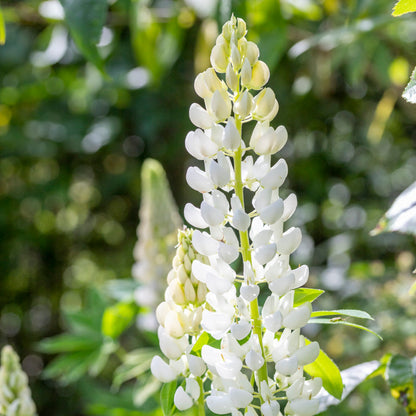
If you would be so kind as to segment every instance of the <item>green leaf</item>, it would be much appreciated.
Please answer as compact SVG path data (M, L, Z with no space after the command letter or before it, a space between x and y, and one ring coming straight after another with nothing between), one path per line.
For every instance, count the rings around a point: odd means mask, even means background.
M406 409L408 414L412 415L416 413L416 400L415 396L416 386L416 358L410 359L401 355L394 355L391 359L387 366L386 373L386 378L389 384L392 394Z
M94 350L100 348L102 342L102 338L88 338L83 336L68 334L63 334L55 337L43 339L38 345L38 348L40 352L52 354L55 353L69 352L82 351L89 351Z
M414 183L404 190L395 200L390 208L382 218L375 229L370 234L375 235L385 231L394 231L416 235L416 182L412 182ZM415 82L415 89L416 87L416 80ZM412 76L413 78L415 71Z
M103 61L100 55L97 47L106 18L108 6L107 0L60 0L65 12L65 20L68 26L73 39L80 51L85 57L89 61L95 65L100 71L104 73L104 68Z
M3 15L1 8L0 9L0 45L4 45L6 40L6 32L5 23Z
M123 332L132 322L136 315L137 311L137 305L133 302L120 302L107 308L104 312L102 320L102 334L110 337L115 339L119 337Z
M320 350L318 358L312 363L304 366L304 370L312 377L318 377L322 378L323 386L327 392L336 398L341 399L343 391L343 383L340 371L336 364L333 362L323 350ZM308 344L311 342L307 339L306 342Z
M413 71L408 84L407 85L402 95L402 97L406 99L408 102L412 103L416 103L416 67Z
M176 380L169 383L164 384L162 388L160 393L160 397L161 405L164 416L168 416L172 415L174 408L174 395L176 390L177 384Z
M395 16L400 16L406 13L412 12L416 12L416 4L415 0L399 0L396 4L393 9L392 15Z
M350 322L346 321L341 318L311 318L308 323L326 324L335 325L339 324L348 326L363 330L372 334L376 336L381 340L383 339L381 336L374 331L364 326Z
M221 341L214 338L209 334L207 332L203 332L199 337L195 344L194 345L191 351L191 354L196 355L200 357L202 348L204 345L208 345L213 347L215 348L219 348L221 343Z
M345 309L342 309L338 310L334 310L324 311L326 310L320 311L316 311L312 312L311 317L329 316L338 315L346 316L363 319L368 319L373 320L373 319L367 312L359 310Z
M325 411L328 407L333 405L337 405L343 400L360 384L364 381L379 368L381 362L375 361L366 362L356 365L345 370L341 371L341 375L344 388L341 400L336 399L331 395L329 393L325 392L319 394L320 408L319 407L320 412Z
M300 306L301 305L307 302L312 302L322 294L324 293L324 290L307 288L297 288L299 289L295 289L294 298L294 307Z
M136 379L144 373L150 368L150 364L153 357L156 353L156 350L152 348L140 348L142 349L137 349L130 352L123 358L123 362L116 370L114 374L113 385L118 388L125 382L132 379Z

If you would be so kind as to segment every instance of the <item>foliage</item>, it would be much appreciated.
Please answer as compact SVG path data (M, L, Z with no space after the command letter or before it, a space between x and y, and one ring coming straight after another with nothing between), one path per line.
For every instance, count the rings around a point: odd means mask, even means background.
M188 128L187 115L194 69L206 69L214 28L229 17L225 1L212 12L194 11L190 1L165 2L162 10L150 1L143 13L151 11L156 32L166 33L167 24L180 27L182 39L173 40L175 56L166 61L146 64L131 39L134 18L129 0L119 0L110 4L106 24L107 41L97 47L111 81L106 79L85 59L68 35L58 14L47 14L41 1L1 1L7 32L7 43L0 47L0 212L2 279L0 285L0 327L2 343L14 340L29 376L40 414L73 415L67 405L69 396L75 397L79 413L116 414L116 399L125 399L124 392L106 401L106 410L97 406L105 394L82 378L78 384L62 388L51 381L40 380L39 371L50 359L33 352L33 345L42 338L63 332L59 315L81 310L86 288L130 275L140 189L139 170L144 159L150 156L163 162L178 206L193 197L184 190L184 167L188 162L181 143ZM275 65L270 85L280 91L281 123L287 125L291 138L285 157L292 166L290 185L304 200L292 224L302 227L304 242L293 261L311 263L311 286L324 287L327 293L316 300L318 309L366 309L373 317L384 342L341 325L306 327L314 334L317 330L323 348L344 369L364 360L380 359L384 353L395 351L412 358L415 351L415 313L408 290L414 281L414 239L409 236L385 233L373 238L368 237L391 198L413 183L416 176L414 149L415 110L400 97L413 63L414 17L410 13L397 20L386 16L394 3L390 0L358 2L280 2L281 10L273 9L277 1L233 1L232 10L254 27L253 40L269 37L270 52L263 52L265 61ZM325 412L330 416L404 414L377 377L359 386L342 404ZM143 335L135 336L130 331L123 336L131 351L144 345ZM104 371L99 381L109 386L113 378ZM273 50L273 40L280 29L279 47ZM163 68L152 73L146 65Z

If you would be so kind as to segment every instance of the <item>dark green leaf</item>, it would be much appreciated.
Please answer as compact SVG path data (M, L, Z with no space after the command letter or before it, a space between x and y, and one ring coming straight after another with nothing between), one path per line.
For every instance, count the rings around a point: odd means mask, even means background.
M118 338L123 332L132 322L136 315L137 311L137 305L133 302L120 302L107 308L104 312L102 322L102 331L103 335L108 336L112 338Z
M394 16L399 16L405 14L405 13L414 12L416 11L416 4L415 0L399 0L395 5L392 14Z
M0 7L0 45L1 45L5 44L6 38L6 32L5 23L2 11Z
M82 54L99 69L104 72L103 62L97 47L105 21L107 13L108 4L107 0L60 0L65 12L65 20L68 26L73 39Z
M324 293L324 290L307 288L297 288L299 289L295 289L294 298L294 307L300 306L301 305L307 302L312 302L322 294Z
M363 319L368 319L373 320L373 319L367 312L359 310L342 309L340 310L320 311L316 311L312 312L311 317L330 316L339 315L353 317Z
M63 334L52 338L48 338L41 341L38 345L38 349L42 352L51 354L56 353L70 352L81 351L90 351L95 350L100 348L102 342L102 338L93 338L76 335L68 334Z
M176 390L177 384L176 380L169 383L164 384L161 390L160 395L161 406L164 416L171 416L174 410L174 395Z
M416 68L415 68L412 73L410 80L405 89L402 95L408 102L412 103L416 103Z
M194 345L191 351L191 354L199 356L201 356L201 352L203 345L207 345L211 346L215 348L219 348L221 343L221 341L214 338L209 334L207 332L203 332L199 337L195 344Z
M399 355L394 355L389 362L387 367L386 378L391 388L396 388L413 382L413 378L415 375L412 370L412 364L410 359L406 357Z
M329 318L331 319L323 318L311 318L308 323L327 324L337 324L349 326L366 331L376 336L382 341L382 337L374 331L364 326L350 322L346 321L341 318L337 319L338 318Z
M341 399L343 391L343 383L340 371L338 367L327 355L324 351L320 350L318 358L312 363L304 366L304 370L312 377L318 377L322 378L323 386L327 392L336 398ZM307 339L306 342L308 344L311 342Z

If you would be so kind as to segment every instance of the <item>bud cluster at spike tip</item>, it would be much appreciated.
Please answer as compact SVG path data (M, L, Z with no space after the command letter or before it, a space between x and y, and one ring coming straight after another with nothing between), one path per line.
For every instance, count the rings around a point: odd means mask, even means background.
M175 253L174 247L176 242L177 230L182 224L178 209L171 193L166 175L162 166L158 161L151 159L146 159L142 165L141 174L142 195L139 214L140 222L136 232L138 238L133 251L135 262L132 268L132 276L141 284L135 291L135 300L139 306L149 308L149 312L139 314L137 323L140 328L153 331L157 328L157 323L154 310L162 300L166 285L166 276L170 269L172 260Z
M196 129L186 136L185 145L188 152L203 163L203 169L192 165L185 175L190 187L203 195L200 205L186 204L184 211L186 221L195 228L192 234L191 276L208 290L198 307L201 312L200 328L218 341L219 346L202 345L200 357L191 353L192 346L199 338L194 328L177 327L168 336L175 338L181 345L176 354L165 354L163 344L167 327L165 302L158 308L158 314L163 311L159 333L162 352L170 359L169 364L157 356L152 363L153 374L165 383L180 375L186 377L186 383L177 388L174 401L177 408L183 410L193 407L204 392L196 388L196 378L210 385L204 402L213 414L250 415L278 416L282 415L311 416L318 412L319 401L314 397L322 387L321 378L307 378L302 368L316 360L320 350L318 342L307 342L299 330L309 321L312 310L310 302L294 305L294 290L308 282L309 270L306 265L291 268L289 258L301 243L301 230L295 227L285 229L284 224L294 214L298 200L293 193L283 200L278 193L288 174L288 166L283 158L274 162L271 157L285 145L288 135L284 126L274 128L269 125L279 108L274 92L265 86L269 78L269 68L259 58L259 50L254 43L246 40L246 23L233 17L224 25L211 54L211 67L195 78L195 90L205 106L195 103L190 106L189 116ZM251 121L256 123L247 144L242 137L242 125ZM258 307L259 283L265 283L269 289L267 299ZM175 304L186 304L189 300L184 291L178 294ZM244 266L238 276L231 265L239 258ZM247 212L245 207L248 198L255 211ZM179 290L175 287L166 291L172 299L171 293ZM247 189L245 202L243 188ZM249 382L253 374L255 383Z

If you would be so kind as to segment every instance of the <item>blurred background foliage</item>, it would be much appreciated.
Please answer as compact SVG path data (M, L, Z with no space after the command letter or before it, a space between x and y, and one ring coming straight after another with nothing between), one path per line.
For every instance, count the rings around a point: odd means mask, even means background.
M183 148L185 133L193 128L188 118L188 106L197 99L192 87L195 74L209 66L209 53L221 25L232 12L247 20L248 38L259 43L262 58L271 68L270 86L275 90L281 108L275 123L286 125L291 138L282 153L291 169L285 192L295 190L300 204L292 223L303 228L304 241L293 257L293 263L308 263L313 271L309 285L323 288L328 292L319 299L319 308L363 308L375 318L373 326L385 340L349 328L308 326L308 330L342 369L363 361L381 358L387 352L416 355L416 302L409 290L414 281L415 253L414 237L391 233L371 237L369 233L397 195L416 179L416 109L400 98L415 62L416 22L413 15L392 18L393 0L136 0L84 1L94 10L94 25L75 28L84 15L64 0L67 21L73 20L70 35L61 4L56 0L3 0L0 5L6 26L7 41L0 49L0 254L2 269L0 284L0 344L12 343L21 356L23 368L29 375L39 415L138 415L128 391L108 393L111 378L105 371L94 382L87 374L72 385L44 379L40 374L51 356L41 354L36 346L41 339L71 328L71 319L86 306L87 292L97 314L110 301L91 294L91 290L110 280L131 277L140 193L140 168L144 158L154 157L164 165L178 206L199 199L185 184L184 173L190 161ZM383 380L377 378L365 383L339 407L328 409L327 415L400 415L405 413L388 393ZM154 339L133 327L122 336L128 347L151 346ZM87 37L79 38L80 31L86 31Z

